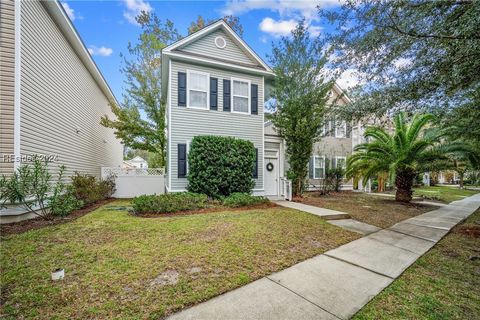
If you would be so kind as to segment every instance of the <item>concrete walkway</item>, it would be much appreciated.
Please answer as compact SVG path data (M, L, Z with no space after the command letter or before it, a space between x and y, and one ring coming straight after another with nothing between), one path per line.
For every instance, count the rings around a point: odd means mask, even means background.
M381 230L271 275L173 315L169 319L273 319L277 320L288 319L347 319L351 317L376 295L397 278L407 268L432 247L454 226L474 212L480 205L480 193L473 196L396 224L390 228Z
M313 214L321 217L327 220L346 219L351 218L348 214L344 212L327 209L296 202L290 201L282 200L280 201L272 201L276 204L281 206L298 210Z

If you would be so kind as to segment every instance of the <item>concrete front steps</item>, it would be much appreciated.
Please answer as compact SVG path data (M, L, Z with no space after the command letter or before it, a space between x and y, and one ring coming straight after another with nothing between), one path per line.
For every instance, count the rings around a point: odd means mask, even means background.
M304 204L296 202L282 200L280 201L272 201L276 204L281 206L302 211L316 215L321 217L327 220L349 219L350 217L347 213L328 209L318 207Z

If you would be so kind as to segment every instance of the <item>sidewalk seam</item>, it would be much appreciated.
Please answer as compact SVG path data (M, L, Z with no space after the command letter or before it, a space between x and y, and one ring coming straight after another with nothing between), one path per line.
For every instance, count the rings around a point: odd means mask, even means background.
M304 300L312 304L317 307L333 316L338 319L343 320L344 320L343 318L339 317L331 312L327 310L310 300L304 297L298 293L289 288L282 284L270 278L268 277L270 276L266 276L265 278L278 285L283 288L284 288L293 293Z
M328 253L323 253L323 255L328 256L326 257L332 258L337 260L351 265L368 271L384 277L386 277L390 279L395 280L396 278L381 273L356 264L346 260L330 255Z

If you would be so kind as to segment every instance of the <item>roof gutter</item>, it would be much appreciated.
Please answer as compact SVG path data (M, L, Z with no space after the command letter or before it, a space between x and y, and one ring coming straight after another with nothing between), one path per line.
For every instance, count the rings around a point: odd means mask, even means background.
M114 102L118 104L118 102L101 72L88 51L78 32L73 25L60 2L56 0L54 1L41 1L42 4L76 53L109 101Z

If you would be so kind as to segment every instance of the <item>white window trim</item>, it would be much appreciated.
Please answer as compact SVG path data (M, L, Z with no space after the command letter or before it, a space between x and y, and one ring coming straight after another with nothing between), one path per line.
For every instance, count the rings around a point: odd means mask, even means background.
M187 108L195 109L200 110L210 110L210 99L209 101L210 95L210 74L206 72L199 71L193 70L187 70L187 77L186 81L187 85L186 92L187 90L186 97L186 102ZM207 89L206 91L194 89L190 89L189 86L189 82L190 74L197 74L206 75L207 77ZM200 107L190 106L190 101L189 97L190 93L190 90L200 92L206 92L207 97L207 101L206 106L205 108Z
M313 179L322 179L322 177L317 177L315 173L317 166L316 168L315 162L316 164L316 158L320 158L323 159L323 168L321 167L317 167L320 168L321 168L323 172L323 177L325 177L325 156L313 156Z
M344 160L345 168L344 166L344 170L346 167L346 157L344 156L336 156L335 158L336 160L335 167L338 168L338 160Z
M232 113L243 114L251 114L251 81L246 79L236 78L231 77L231 111ZM244 82L248 83L248 95L246 98L248 98L248 103L247 108L248 106L248 112L235 111L234 108L234 98L235 96L244 98L246 97L244 96L238 95L234 95L234 86L233 82L235 81Z
M344 129L344 134L339 136L338 131L339 125L338 127L336 122L335 124L335 137L338 138L344 138L348 135L346 134L347 132L347 128L346 121L342 121L342 122Z

